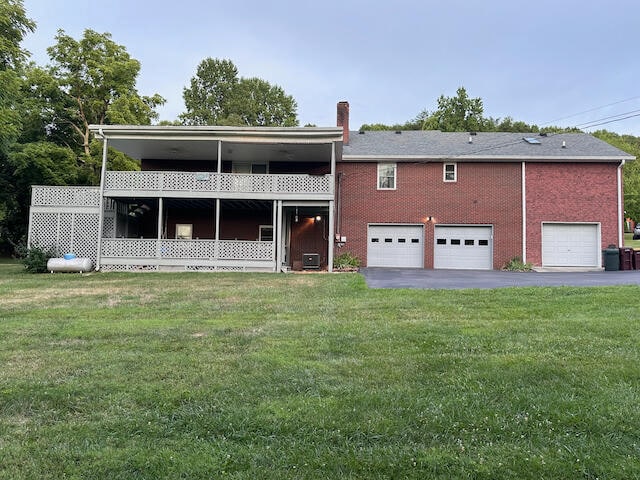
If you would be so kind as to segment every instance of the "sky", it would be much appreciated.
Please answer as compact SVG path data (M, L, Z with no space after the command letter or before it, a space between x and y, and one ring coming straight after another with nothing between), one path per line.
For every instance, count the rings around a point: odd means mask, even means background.
M175 120L184 110L182 91L194 75L198 64L207 57L232 60L242 77L259 77L281 87L297 101L299 125L336 126L336 102L345 100L350 103L350 127L357 130L364 123L396 124L411 120L423 110L435 111L439 95L454 96L458 87L464 86L469 96L482 98L485 116L515 119L539 125L579 126L615 120L615 115L635 117L585 129L589 132L600 128L640 136L640 63L638 53L640 6L639 0L539 0L530 3L513 0L398 0L384 1L366 0L272 0L268 2L249 0L112 0L102 3L83 0L23 0L27 15L37 23L36 32L27 36L22 46L31 52L33 61L44 66L50 62L45 49L54 44L57 29L79 40L86 28L109 34L142 64L137 85L140 95L160 94L168 101L159 110L161 120Z

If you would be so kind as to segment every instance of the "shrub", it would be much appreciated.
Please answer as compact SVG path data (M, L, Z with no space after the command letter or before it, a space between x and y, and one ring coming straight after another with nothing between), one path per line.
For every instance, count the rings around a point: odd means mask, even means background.
M36 245L32 245L28 249L24 246L21 250L22 256L21 260L27 272L32 273L43 273L47 272L47 263L49 259L55 256L55 252L51 249L46 249Z
M504 265L502 269L508 271L513 271L524 272L532 270L532 263L524 263L519 256L515 256Z
M360 267L361 263L360 259L354 255L349 252L345 252L335 257L333 264L334 268L340 270L356 270Z

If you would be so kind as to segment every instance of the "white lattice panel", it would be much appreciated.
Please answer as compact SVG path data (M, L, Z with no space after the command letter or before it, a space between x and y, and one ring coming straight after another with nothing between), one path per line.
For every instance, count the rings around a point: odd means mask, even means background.
M105 188L109 189L128 190L160 190L160 173L156 172L130 171L107 171L105 177Z
M220 174L209 172L169 172L135 171L119 172L111 171L106 173L105 188L116 190L137 190L177 192L200 192L259 193L300 194L333 193L333 175L277 174Z
M97 255L98 226L99 218L98 214L74 213L52 213L34 212L31 217L30 232L30 244L53 250L54 255L61 255L65 253L74 253L79 257L91 258L95 263Z
M102 242L102 256L118 258L155 258L157 255L157 240L141 239L108 239L104 238Z
M56 255L58 254L58 218L59 214L55 213L33 213L31 217L30 232L30 240L31 244L46 249L54 250Z
M273 242L240 241L219 241L219 259L235 259L258 260L271 260L273 257Z
M116 220L114 216L110 215L111 216L105 216L103 222L103 237L111 238L116 236L116 232L115 228L116 224Z
M104 263L101 267L101 271L106 272L152 272L158 270L157 266L153 265L109 265L111 264L104 265Z
M215 240L162 240L160 248L162 258L171 258L208 259L213 259L215 256Z
M99 202L100 194L99 187L84 186L80 187L62 186L34 186L32 189L32 206L77 206L82 207L99 206Z

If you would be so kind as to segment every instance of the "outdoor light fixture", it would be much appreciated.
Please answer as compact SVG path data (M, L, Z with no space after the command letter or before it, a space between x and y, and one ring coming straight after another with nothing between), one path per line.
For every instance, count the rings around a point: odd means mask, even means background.
M298 211L298 207L296 207L294 219L295 220L293 221L297 223L299 220Z
M321 216L319 215L315 217L315 222L317 223L321 221Z

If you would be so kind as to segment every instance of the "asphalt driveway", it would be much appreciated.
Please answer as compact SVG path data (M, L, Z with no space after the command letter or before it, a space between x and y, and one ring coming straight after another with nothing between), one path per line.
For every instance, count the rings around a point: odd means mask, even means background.
M399 268L364 268L359 271L364 275L367 285L371 288L405 288L428 289L485 289L511 287L536 286L601 286L624 285L640 285L640 270L624 271L554 272L513 272L493 270L434 270Z

